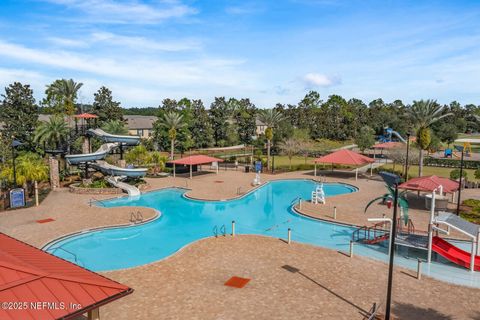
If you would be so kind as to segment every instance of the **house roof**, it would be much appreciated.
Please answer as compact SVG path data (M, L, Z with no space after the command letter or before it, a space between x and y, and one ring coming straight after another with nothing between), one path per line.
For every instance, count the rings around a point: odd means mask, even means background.
M127 125L128 129L136 130L137 129L152 129L153 127L154 122L157 121L158 117L154 116L131 115L125 115L124 118L127 122Z
M223 162L224 160L217 158L204 155L194 155L190 156L168 162L171 163L185 165L198 165L210 163L215 162Z
M133 289L69 262L4 234L0 232L0 301L5 302L27 303L23 308L0 308L0 319L72 319L93 309L132 293ZM38 308L38 303L49 303L41 304ZM73 309L72 306L80 306Z
M342 149L322 157L314 159L314 163L330 163L346 165L353 165L357 166L375 162L375 160L371 158L362 155L347 149Z
M459 183L450 179L437 176L434 175L430 176L426 176L414 178L407 181L398 186L400 187L398 188L416 191L432 192L433 191L441 186L443 187L443 192L451 193L458 189Z

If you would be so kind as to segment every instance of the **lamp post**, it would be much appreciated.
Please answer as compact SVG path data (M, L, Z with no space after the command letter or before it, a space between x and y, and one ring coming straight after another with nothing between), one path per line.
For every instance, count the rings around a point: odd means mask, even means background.
M395 244L397 229L397 222L398 200L398 185L400 181L400 177L394 174L389 173L385 172L379 172L384 181L391 187L393 186L395 189L394 196L392 224L391 239L390 244L389 269L387 291L386 305L385 320L390 320L391 306L391 302L393 279L393 270L395 251Z
M272 148L272 171L271 169L272 174L274 173L275 163L275 152Z
M407 145L406 156L405 167L405 171L404 180L407 181L408 179L409 160L409 156L410 138L410 134L408 131L407 136Z
M12 149L12 162L13 172L14 188L18 187L17 186L17 182L16 167L16 157L15 148L21 145L22 143L17 140L13 140L11 145Z
M463 168L464 162L464 148L462 147L455 147L458 148L456 149L461 151L460 171L459 186L458 193L457 204L456 213L458 217L460 213L461 189L462 191Z

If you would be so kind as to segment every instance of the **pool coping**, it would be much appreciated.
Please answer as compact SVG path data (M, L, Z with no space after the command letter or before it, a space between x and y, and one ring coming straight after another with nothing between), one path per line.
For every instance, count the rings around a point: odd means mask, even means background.
M137 223L126 223L122 224L106 225L90 228L81 229L81 230L61 235L61 236L49 241L39 247L41 250L45 251L47 250L56 243L71 237L91 232L100 231L108 229L128 228L133 227L140 226L157 220L162 217L162 213L158 210L150 207L141 207L146 208L153 210L156 214L152 217ZM107 208L106 206L102 208Z

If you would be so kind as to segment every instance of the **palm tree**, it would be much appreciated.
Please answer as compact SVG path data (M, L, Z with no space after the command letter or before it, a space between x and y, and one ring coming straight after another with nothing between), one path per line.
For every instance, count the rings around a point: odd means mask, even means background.
M430 126L434 123L445 117L452 115L452 113L448 113L442 114L445 109L434 100L421 100L419 101L414 101L412 107L407 110L407 112L412 124L416 131L417 144L420 150L419 157L419 176L422 176L423 171L424 149L426 151L431 141L431 135Z
M165 113L163 117L163 119L161 119L161 125L168 130L168 135L171 142L171 146L170 159L173 160L174 156L174 148L175 142L177 135L177 130L185 126L186 125L183 121L183 115L180 114L174 111L170 111L166 113Z
M110 120L103 124L102 129L103 130L108 133L113 134L120 135L124 135L128 134L128 129L123 121L117 120Z
M61 144L66 141L70 131L67 124L64 119L62 115L54 115L46 122L41 122L37 127L34 133L34 141L39 144L42 145L58 149Z
M64 112L68 115L73 115L75 112L75 102L79 89L82 87L83 83L77 83L73 79L65 80L67 79L62 79L56 81L48 86L47 90L52 94L63 98L64 108Z
M293 138L292 138L287 139L287 140L280 142L279 147L283 152L289 159L289 168L291 171L292 167L292 159L294 155L298 154L301 150L301 141L298 140Z
M408 201L406 195L408 190L404 190L398 194L398 207L403 211L401 211L403 215L402 216L404 220L404 224L407 225L408 223L409 218L408 211L409 206ZM393 200L395 196L395 189L387 185L384 186L388 189L388 193L385 194L370 201L366 206L364 210L364 214L375 201L382 200L389 199L393 201Z
M25 186L26 192L29 195L29 190L28 185L35 181L44 181L48 179L49 175L49 170L43 159L37 154L31 152L27 152L17 157L16 162L16 173L17 183ZM12 166L5 166L0 172L0 177L4 178L13 183L14 178Z
M265 136L267 140L267 169L270 170L270 157L271 141L273 138L273 130L283 119L283 114L278 111L274 109L265 109L259 111L259 120L264 123L268 127L265 131Z

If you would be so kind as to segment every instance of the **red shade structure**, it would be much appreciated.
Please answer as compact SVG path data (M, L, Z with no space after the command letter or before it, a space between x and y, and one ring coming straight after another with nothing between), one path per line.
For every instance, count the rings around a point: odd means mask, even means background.
M314 173L316 177L316 163L331 163L333 168L333 164L347 165L352 166L357 166L356 173L356 180L358 177L358 166L374 163L375 161L374 159L367 157L347 149L341 149L330 154L314 159L315 169Z
M45 252L41 250L4 234L0 232L0 302L12 303L12 308L0 308L0 319L74 319L88 312L90 319L99 319L99 307L133 292L133 289Z
M217 158L204 155L191 155L193 156L189 156L175 160L168 161L174 165L173 173L175 178L175 165L186 165L190 166L190 179L192 179L192 166L206 164L216 162L222 162L225 160ZM216 168L218 174L218 164Z
M83 113L81 114L73 116L78 119L91 119L98 118L98 116L93 114L87 113Z
M443 192L448 193L452 193L459 189L459 183L450 179L446 178L439 177L435 175L427 176L414 178L407 181L398 186L399 188L408 190L417 191L428 192L432 192L436 190L442 186Z

